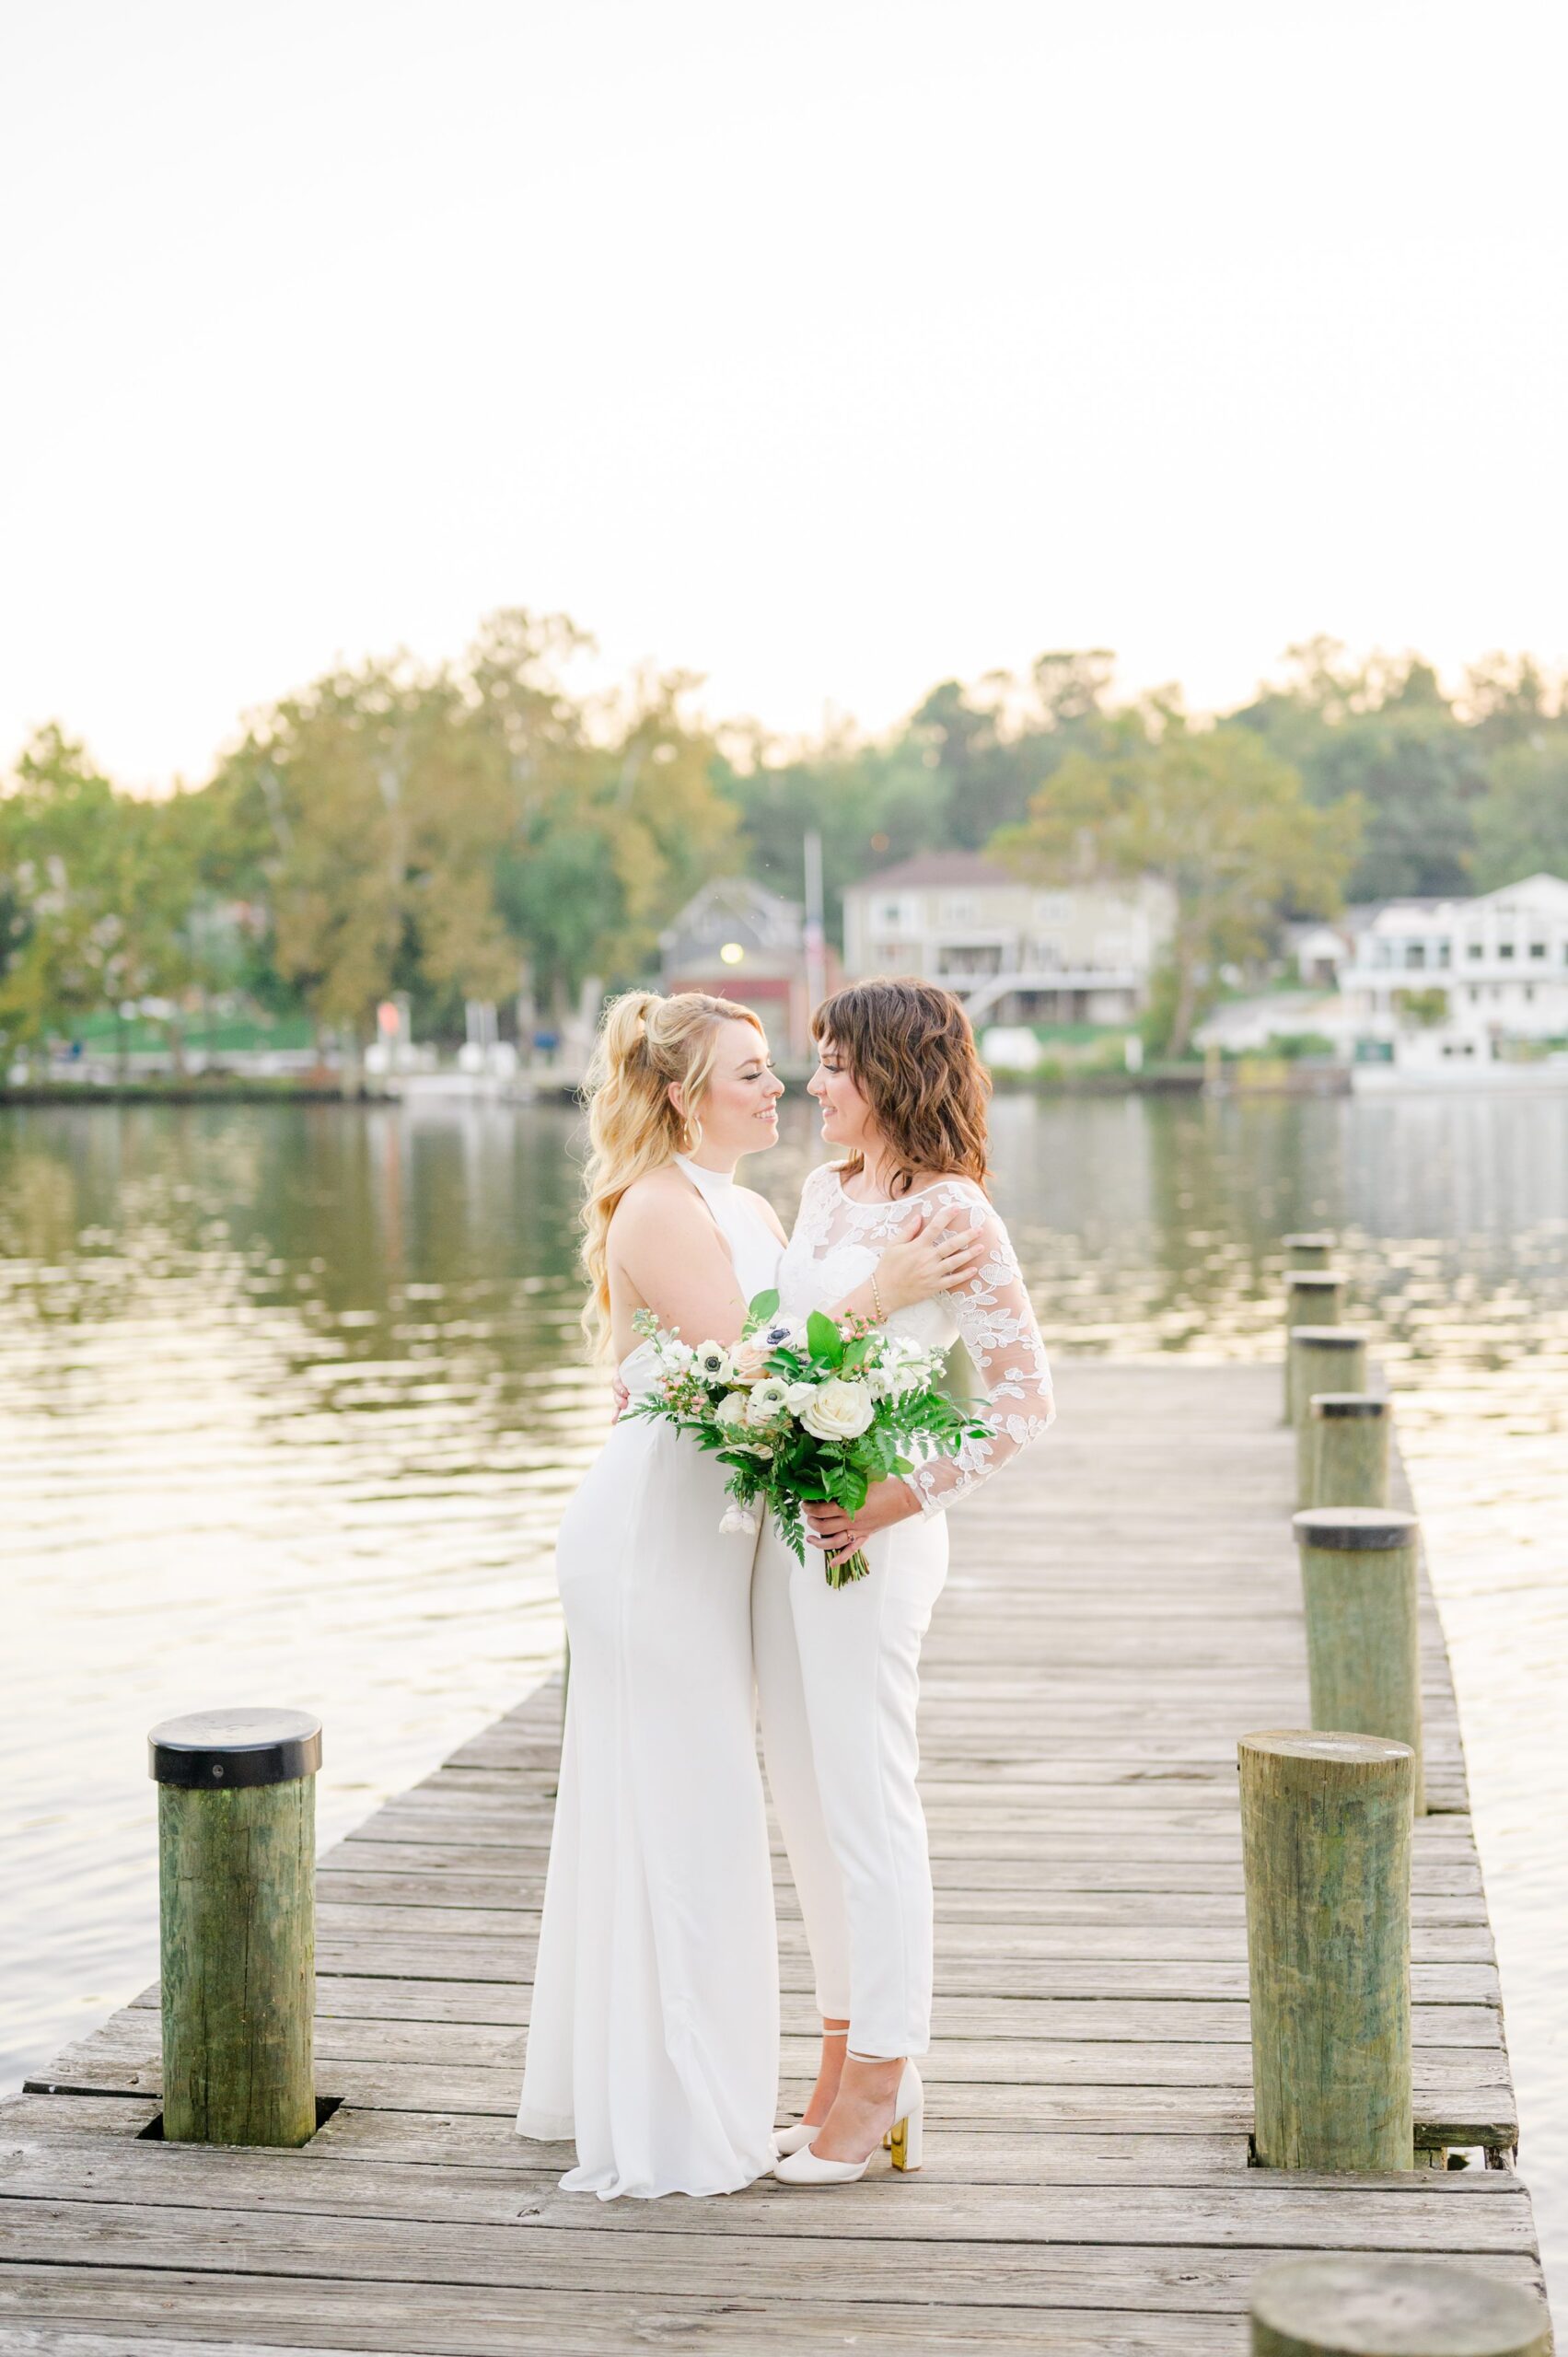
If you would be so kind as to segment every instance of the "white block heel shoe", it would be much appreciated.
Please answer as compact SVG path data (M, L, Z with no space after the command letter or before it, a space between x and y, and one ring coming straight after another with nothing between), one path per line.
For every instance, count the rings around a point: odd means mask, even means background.
M918 2170L923 2161L923 2094L921 2079L913 2062L905 2061L897 2095L894 2123L886 2142L895 2169L905 2172ZM859 2181L868 2169L870 2156L860 2162L840 2162L819 2157L807 2141L779 2159L772 2173L778 2181L794 2186L829 2186Z

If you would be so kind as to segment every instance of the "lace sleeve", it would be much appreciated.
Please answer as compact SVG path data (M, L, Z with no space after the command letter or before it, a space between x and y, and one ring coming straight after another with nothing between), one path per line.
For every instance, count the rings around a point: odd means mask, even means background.
M983 1232L988 1248L985 1260L967 1287L949 1296L956 1320L986 1395L987 1436L965 1441L958 1456L918 1466L908 1478L924 1515L939 1512L985 1480L1052 1423L1055 1411L1048 1359L1022 1274L1004 1224L984 1198L966 1191L953 1200L970 1204L972 1225Z

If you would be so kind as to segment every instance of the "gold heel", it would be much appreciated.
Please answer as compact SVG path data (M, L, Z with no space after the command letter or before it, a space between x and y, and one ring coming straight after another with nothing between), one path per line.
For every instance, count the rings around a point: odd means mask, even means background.
M908 2120L900 2120L884 2140L885 2148L890 2152L892 2167L902 2171L908 2167Z

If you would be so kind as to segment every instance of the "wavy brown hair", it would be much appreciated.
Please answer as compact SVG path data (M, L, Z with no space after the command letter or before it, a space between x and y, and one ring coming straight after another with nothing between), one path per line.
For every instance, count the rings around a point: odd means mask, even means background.
M970 1022L958 997L936 985L912 978L887 978L851 982L826 1000L812 1016L811 1033L819 1045L829 1041L843 1059L893 1154L894 1170L890 1192L895 1198L908 1192L921 1171L964 1176L984 1188L988 1178L986 1113L992 1085L979 1056ZM864 1155L853 1155L844 1167L852 1174L863 1167Z

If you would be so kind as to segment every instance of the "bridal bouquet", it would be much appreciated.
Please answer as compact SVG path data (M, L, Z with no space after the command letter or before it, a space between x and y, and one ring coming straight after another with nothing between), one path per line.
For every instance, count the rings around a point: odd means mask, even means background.
M912 1472L917 1460L957 1455L964 1440L991 1430L937 1388L944 1353L855 1320L841 1324L815 1310L802 1325L778 1318L779 1295L771 1291L751 1301L742 1341L730 1348L709 1341L694 1348L658 1325L653 1311L637 1312L634 1327L653 1349L658 1371L654 1383L625 1412L668 1421L728 1466L731 1505L720 1527L726 1533L757 1531L759 1504L772 1511L781 1534L798 1560L805 1562L804 1504L831 1501L854 1516L875 1480ZM869 1568L859 1550L837 1565L823 1562L828 1585L836 1590L864 1576Z

